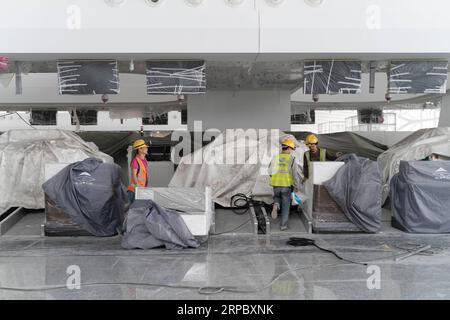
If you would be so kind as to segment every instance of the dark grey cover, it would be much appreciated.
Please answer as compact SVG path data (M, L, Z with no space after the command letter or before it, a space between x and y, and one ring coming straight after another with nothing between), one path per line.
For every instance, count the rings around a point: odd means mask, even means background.
M379 231L381 227L381 215L382 211L381 204L381 176L377 162L365 158L359 157L354 154L347 154L337 160L344 161L345 165L338 169L334 177L324 183L324 185L332 198L339 206L349 220L364 232L374 233Z
M126 221L126 231L122 240L122 247L126 249L148 249L160 247L164 247L168 249L185 248L195 248L199 247L199 243L190 232L180 214L175 211L161 207L151 200L135 200L129 209Z
M104 163L100 160L95 158L89 158L82 161L71 164L66 167L53 177L43 184L44 191L51 200L74 220L78 224L90 233L96 236L110 236L115 235L122 224L124 213L124 207L127 201L127 197L124 186L121 181L121 169L117 164Z
M399 167L399 172L391 179L390 186L390 193L393 215L396 221L405 231L415 233L450 233L450 161L401 161Z

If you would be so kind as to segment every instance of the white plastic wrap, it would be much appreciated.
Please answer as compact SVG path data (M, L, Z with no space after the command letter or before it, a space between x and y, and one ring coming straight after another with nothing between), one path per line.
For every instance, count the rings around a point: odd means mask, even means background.
M205 189L189 188L183 187L179 188L175 187L169 188L136 188L136 199L149 199L154 201L162 207L171 209L186 213L205 212Z
M303 163L303 155L307 148L303 143L299 143L293 136L279 132L279 140L268 139L266 135L260 133L257 138L251 138L239 134L234 142L226 142L223 134L219 136L212 142L203 148L195 151L192 155L188 155L182 158L178 167L168 187L190 187L203 188L207 186L211 188L213 201L225 207L229 207L232 196L238 193L242 193L253 196L268 203L272 203L272 189L269 183L268 166L272 156L280 153L280 142L288 137L297 142L297 148L295 152L297 163L301 170ZM245 161L236 164L218 164L215 160L219 158L227 159L222 156L224 152L228 154L233 154L237 157L245 154ZM263 160L260 156L266 150L271 150L267 153L267 158ZM257 159L254 163L248 159Z
M73 132L61 130L40 130L11 130L6 132L0 136L0 208L17 207L23 207L33 209L44 208L44 194L42 189L42 185L45 179L45 165L51 163L71 163L83 160L90 157L95 157L109 163L114 163L113 158L99 151L95 144L86 142Z
M450 128L446 127L439 127L441 128L423 129L419 130L412 134L393 146L383 153L379 155L378 160L379 165L382 175L382 190L383 196L382 201L385 202L389 194L389 186L391 178L397 173L399 172L399 165L401 160L422 160L434 154L446 157L450 157Z

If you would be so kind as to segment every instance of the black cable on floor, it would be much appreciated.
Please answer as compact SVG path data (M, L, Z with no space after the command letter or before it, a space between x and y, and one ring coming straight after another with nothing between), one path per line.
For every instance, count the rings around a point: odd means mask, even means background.
M314 246L319 249L325 252L331 253L339 259L348 262L356 264L368 266L368 263L364 262L353 261L343 257L339 255L336 251L329 249L324 248L316 244L316 242L312 239L305 238L291 237L287 242L288 245L295 246Z
M230 200L230 208L235 214L240 215L247 213L251 206L251 198L246 195L242 193L238 193L238 194L233 195Z

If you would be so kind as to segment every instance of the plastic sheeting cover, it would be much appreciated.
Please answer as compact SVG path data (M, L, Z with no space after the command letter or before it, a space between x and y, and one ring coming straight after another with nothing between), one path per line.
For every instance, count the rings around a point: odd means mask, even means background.
M386 151L378 156L378 161L382 175L382 181L383 185L382 196L383 203L385 202L389 194L389 190L391 178L398 172L401 159L407 161L417 160L421 160L426 158L433 154L450 157L450 128L446 127L438 127L440 128L422 129L415 132L391 147Z
M325 182L324 185L332 198L337 203L348 219L363 231L371 233L379 232L381 225L381 215L382 211L381 204L381 175L376 161L372 161L366 158L359 157L353 154L349 154L337 159L340 161L344 161L345 165L338 169L333 178Z
M179 187L173 187L169 188L137 188L136 193L136 199L150 199L156 202L159 206L181 212L185 213L200 212L205 211L205 190L203 189Z
M109 156L99 151L95 144L86 142L74 133L69 131L59 130L11 130L4 133L0 136L0 208L17 207L23 207L33 209L39 209L45 207L43 187L45 166L48 163L70 163L83 160L90 157L98 158L107 163L113 163L113 159Z
M232 195L243 193L247 195L253 194L256 198L272 204L272 189L269 183L268 166L271 159L270 155L274 155L280 152L280 142L288 137L295 138L291 135L278 131L279 140L269 138L270 130L267 130L267 135L262 132L256 138L247 136L243 133L237 136L235 142L227 142L223 134L201 149L183 157L168 187L193 187L203 189L208 186L212 189L212 200L221 205L229 208ZM235 155L245 155L242 162L231 164L219 164L217 159L226 159L224 153L231 153ZM307 148L304 144L297 141L297 148L295 152L296 161L300 171L303 165L303 155ZM262 159L261 154L266 154L267 158ZM253 162L249 159L257 159Z
M359 94L361 91L361 61L347 61L325 60L314 60L312 61L305 61L304 68L304 90L305 94L335 94L339 93L348 94Z
M447 61L391 61L390 69L388 74L389 78L389 93L394 94L399 94L440 93L442 94L446 92L448 63Z
M450 233L450 161L400 161L399 172L391 179L391 199L393 215L398 223L408 232L421 233Z

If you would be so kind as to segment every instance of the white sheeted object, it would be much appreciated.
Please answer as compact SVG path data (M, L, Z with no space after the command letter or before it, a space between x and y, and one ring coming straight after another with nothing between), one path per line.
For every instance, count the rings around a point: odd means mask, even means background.
M44 208L44 194L42 189L42 185L45 180L45 165L53 163L71 163L83 160L90 157L98 158L105 162L110 163L114 162L112 157L99 151L96 145L92 143L86 142L73 132L62 130L31 130L11 130L6 132L0 136L0 208L16 207L23 207L33 209Z
M415 132L391 147L386 151L379 155L378 161L382 175L382 201L385 202L389 194L390 182L392 177L399 172L399 165L401 160L409 161L412 160L421 160L426 158L433 154L435 154L446 157L450 157L450 127L438 127L440 128L422 129Z
M264 131L260 129L258 137L247 137L244 132L237 133L235 142L226 141L226 135L222 134L205 147L197 150L191 154L183 157L168 187L194 187L198 188L211 187L213 201L225 207L229 207L232 196L238 193L243 193L247 195L252 195L256 198L272 204L272 188L269 183L268 166L272 157L280 152L280 142L289 137L296 141L297 147L294 153L297 164L301 169L303 165L303 154L308 149L303 143L299 143L294 137L277 130L279 139L268 138L271 130ZM226 159L226 154L233 154L236 158L242 156L246 160L232 164L220 164L219 159ZM265 157L261 156L266 153Z

